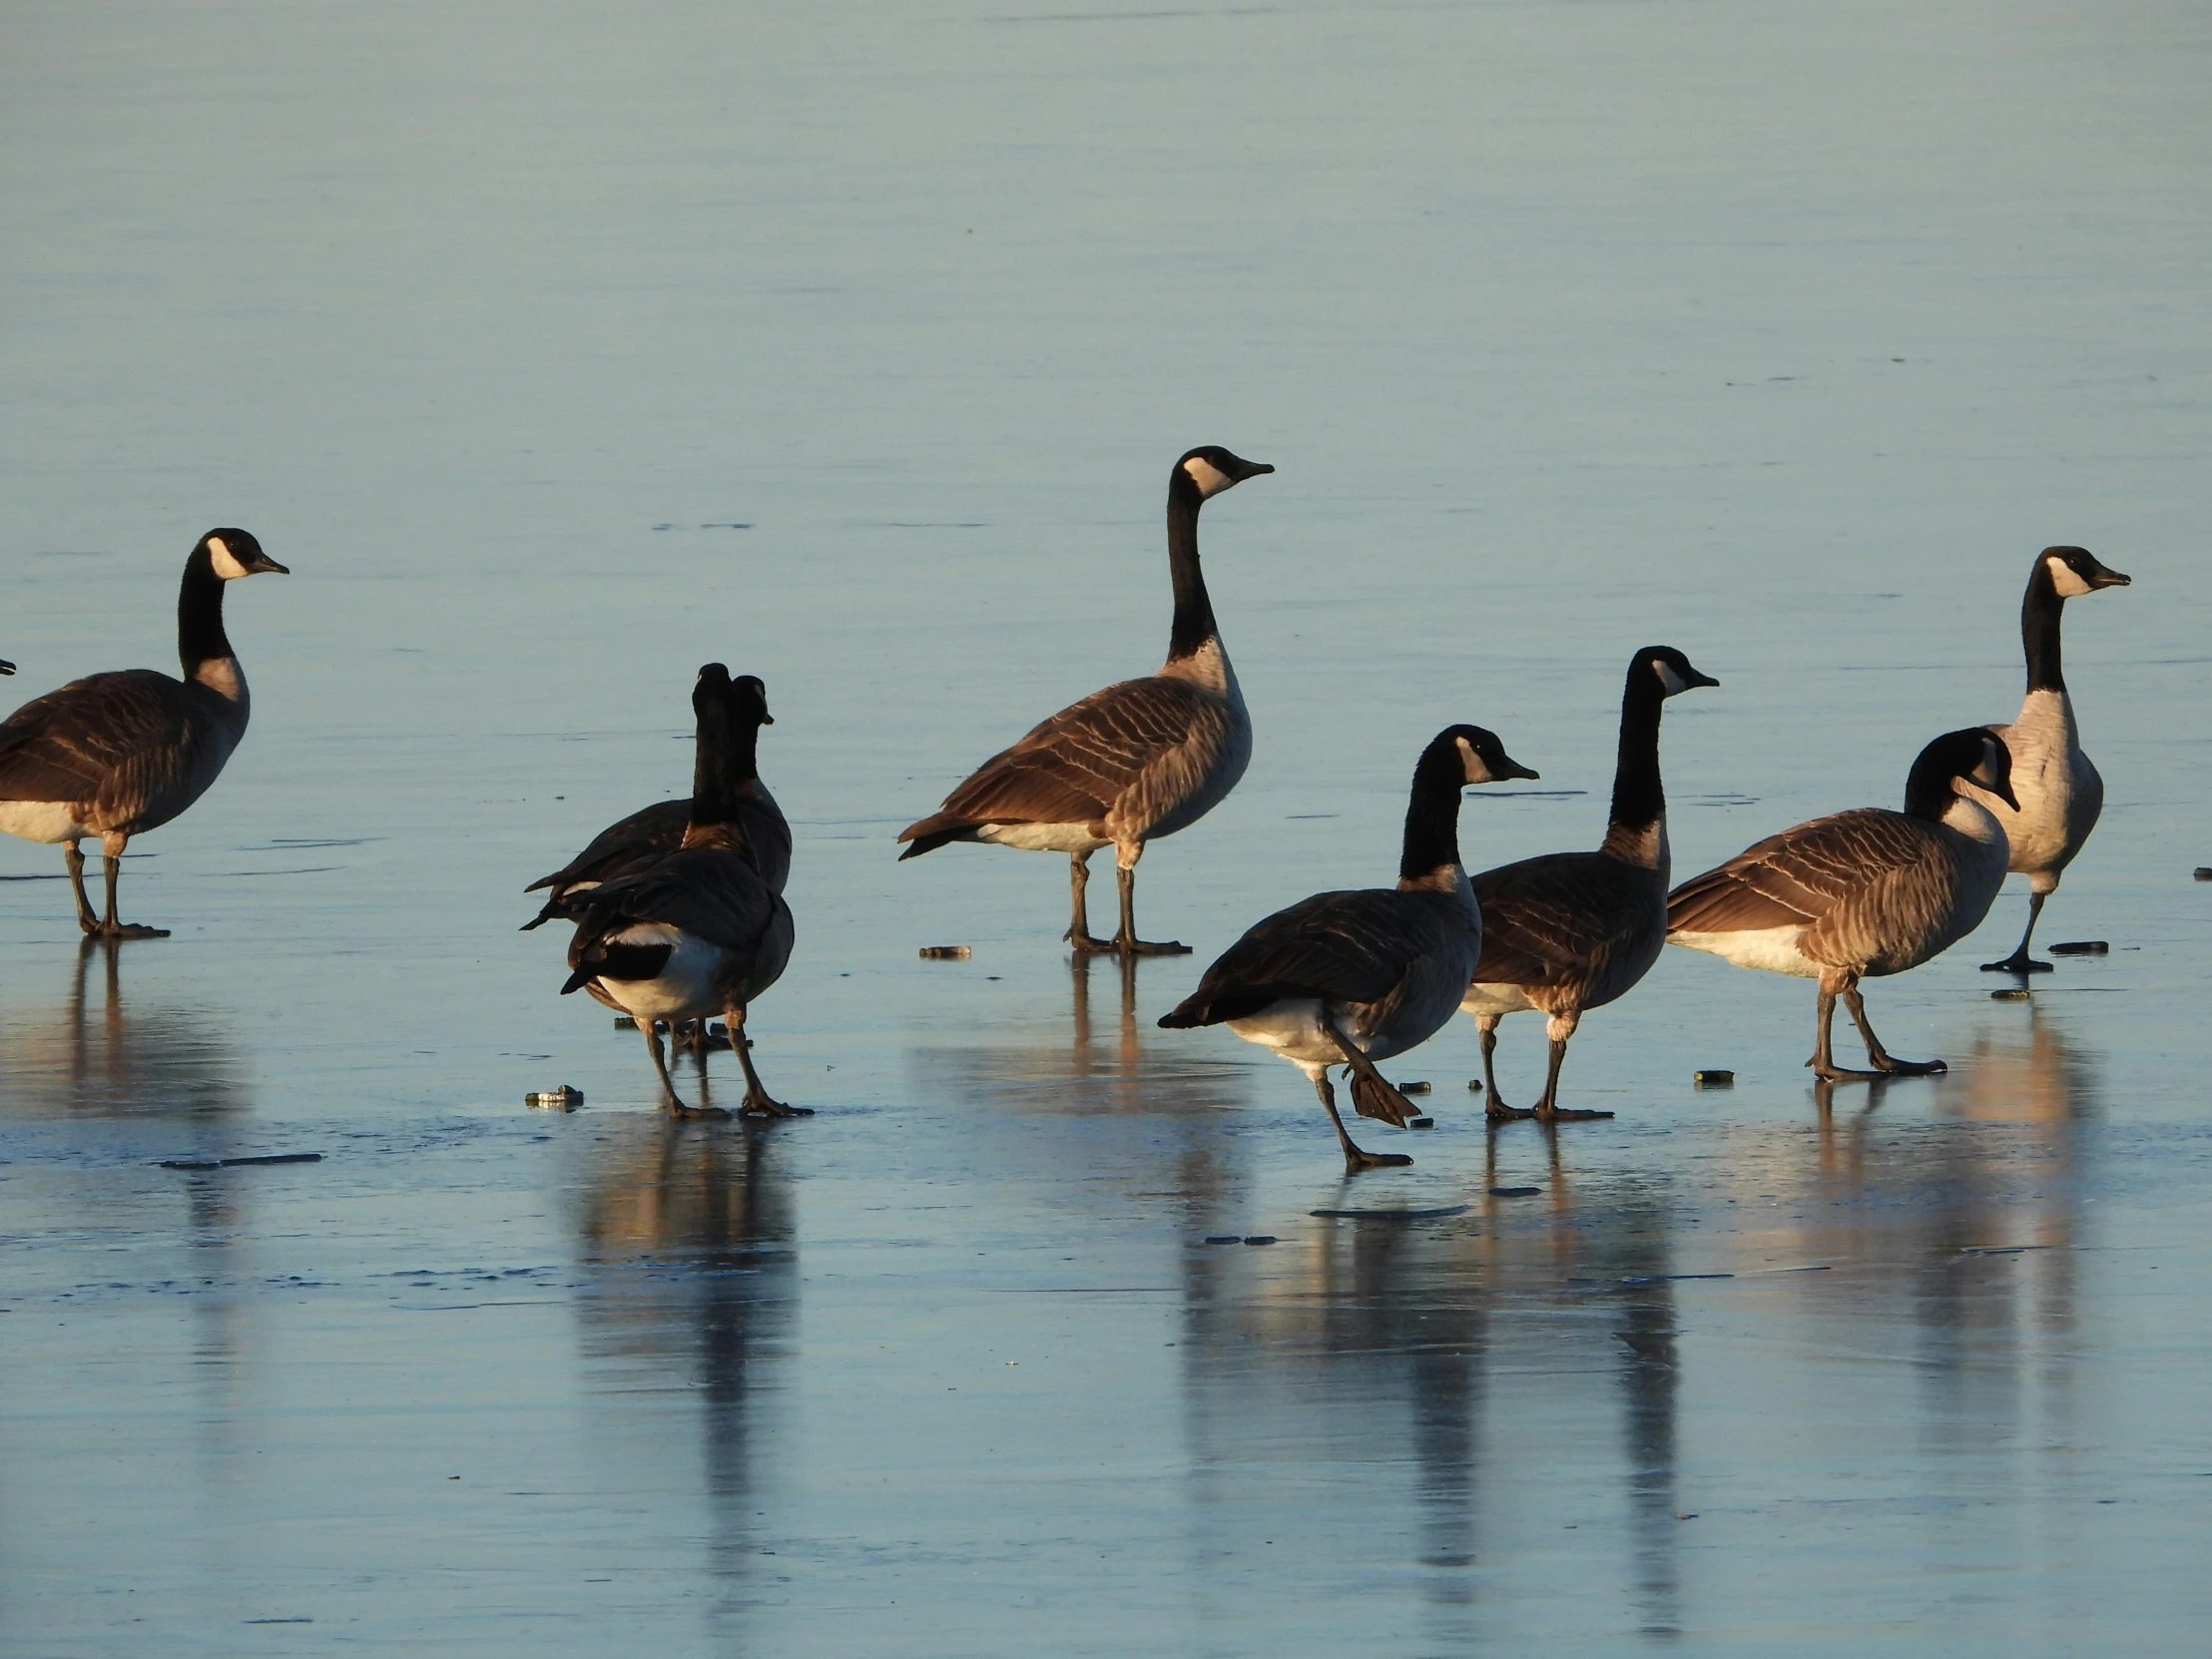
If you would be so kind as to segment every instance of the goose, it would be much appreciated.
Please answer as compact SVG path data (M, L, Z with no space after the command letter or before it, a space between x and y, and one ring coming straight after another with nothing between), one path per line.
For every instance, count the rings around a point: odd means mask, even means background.
M1171 471L1167 508L1169 558L1175 605L1167 660L1158 675L1112 685L1057 713L975 771L948 796L939 812L901 830L902 861L958 839L1064 853L1070 856L1071 920L1066 937L1078 951L1114 950L1126 954L1188 954L1182 943L1139 940L1133 917L1133 874L1147 842L1193 825L1228 795L1246 770L1253 744L1249 714L1220 637L1198 558L1197 522L1204 501L1275 467L1246 460L1217 445L1185 452ZM1090 935L1085 898L1089 857L1108 844L1115 849L1121 925L1111 942Z
M679 849L689 824L692 801L681 799L655 803L606 828L566 865L530 884L526 891L551 888L540 913L521 928L527 931L553 919L576 919L585 896L601 881L646 867ZM729 757L730 775L726 780L743 833L744 851L774 892L782 893L789 877L793 833L778 804L757 776L758 729L775 724L767 706L764 682L750 675L730 679L734 718Z
M1486 870L1471 879L1484 919L1483 950L1459 1006L1476 1019L1490 1119L1534 1118L1545 1121L1610 1119L1611 1111L1558 1109L1558 1083L1566 1048L1584 1011L1610 1003L1636 985L1660 955L1666 938L1670 857L1658 753L1662 703L1690 689L1719 685L1673 647L1655 646L1638 651L1629 661L1622 700L1616 769L1607 832L1599 850L1549 853ZM1546 1014L1550 1058L1543 1095L1532 1109L1513 1109L1500 1101L1493 1067L1497 1025L1504 1016L1527 1009Z
M1692 878L1668 896L1668 942L1719 955L1737 965L1818 979L1816 1050L1809 1064L1822 1080L1941 1073L1943 1061L1904 1061L1887 1053L1868 1021L1858 986L1863 977L1901 973L1931 959L1980 925L2005 877L2008 851L2003 829L1987 809L1958 786L1968 780L2017 811L2008 749L1993 728L1967 728L1936 738L1920 753L1909 775L1903 813L1861 808L1814 820L1758 842L1720 866ZM1874 1071L1845 1070L1833 1064L1830 1030L1837 996L1842 996L1867 1048Z
M89 935L113 939L168 936L168 930L118 920L117 888L121 857L131 837L165 825L191 807L211 787L246 731L251 712L246 678L223 627L224 584L259 573L289 573L241 528L217 528L200 539L186 561L178 609L182 681L150 669L102 673L78 680L22 706L0 726L0 830L42 843L62 842L81 927ZM96 917L86 894L79 840L96 834L102 841L106 887L105 917Z
M0 660L0 676L13 676L16 672L16 666L11 662L4 660Z
M1447 1023L1482 950L1482 917L1460 859L1456 832L1462 786L1539 776L1508 757L1493 733L1459 724L1440 732L1423 750L1413 774L1396 888L1322 892L1258 922L1207 969L1195 991L1157 1023L1171 1029L1227 1023L1235 1035L1278 1052L1310 1077L1337 1133L1348 1172L1411 1163L1404 1155L1368 1153L1353 1142L1340 1117L1327 1069L1345 1064L1357 1112L1403 1128L1415 1112L1409 1101L1380 1075L1373 1063L1412 1049Z
M753 697L735 688L723 664L702 667L693 694L698 730L692 805L680 848L654 864L604 880L584 893L567 959L572 971L560 994L584 988L630 1013L645 1036L668 1112L679 1118L730 1116L718 1109L689 1107L674 1093L657 1025L723 1014L748 1083L741 1110L747 1116L786 1117L813 1115L770 1098L757 1074L744 1028L749 1004L776 983L788 962L795 938L793 914L747 853L740 796L732 784L734 754L744 743Z
M2017 719L2009 726L1993 727L2011 753L2011 785L2021 804L2014 811L1985 793L1976 797L2003 828L2009 844L2009 869L2028 874L2030 890L2028 920L2018 945L2008 958L1982 964L1983 971L2049 972L2053 964L2030 957L2030 943L2041 908L2097 823L2103 799L2102 779L2079 745L2073 710L2061 672L2060 629L2063 601L2105 588L2131 585L2129 577L2108 568L2082 547L2052 546L2036 556L2020 609L2026 671L2026 693Z

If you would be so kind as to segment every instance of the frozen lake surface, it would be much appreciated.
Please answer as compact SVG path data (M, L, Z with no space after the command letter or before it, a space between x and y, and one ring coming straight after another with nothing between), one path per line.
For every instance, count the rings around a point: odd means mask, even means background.
M0 1641L26 1654L2200 1654L2212 1480L2211 885L2207 412L2212 405L2212 14L2172 4L1622 4L714 7L243 4L16 4L0 20L0 639L22 699L94 669L173 663L177 568L210 525L244 524L295 573L230 595L256 720L212 795L132 850L124 909L171 939L81 947L54 849L0 841ZM1312 889L1387 880L1413 756L1447 722L1492 726L1544 784L1468 797L1470 864L1598 841L1626 655L1664 640L1723 683L1670 705L1663 748L1679 875L1817 812L1895 802L1926 738L2018 706L2018 590L2037 547L2087 544L2136 585L2068 608L2067 671L2109 802L2039 935L2113 944L1992 1001L2026 903L2017 877L1975 939L1868 997L1889 1044L1952 1070L1817 1101L1805 1073L1813 989L1678 952L1581 1027L1565 1084L1612 1122L1484 1132L1465 1019L1389 1069L1433 1082L1434 1133L1369 1138L1418 1162L1349 1182L1304 1080L1226 1033L1153 1026L1245 924ZM708 659L768 681L762 772L796 823L799 953L754 1022L767 1082L818 1117L768 1128L664 1123L640 1041L578 996L519 889L624 811L689 788L689 685ZM1159 661L1168 628L1160 501L1173 456L1208 441L1278 466L1207 510L1207 573L1258 731L1243 787L1142 864L1139 919L1197 957L1070 966L1060 860L964 846L898 866L889 837L1036 717ZM1508 1020L1500 1055L1510 1099L1536 1092L1541 1032ZM316 1152L315 1164L169 1170L161 1163ZM563 1081L587 1096L572 1116L521 1105Z

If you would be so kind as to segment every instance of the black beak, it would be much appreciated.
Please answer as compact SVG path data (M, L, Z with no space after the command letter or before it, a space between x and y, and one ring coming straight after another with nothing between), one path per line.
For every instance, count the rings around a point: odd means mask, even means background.
M1240 481L1255 476L1274 473L1276 469L1272 464L1247 461L1243 463L1243 470L1240 476Z
M1687 676L1688 685L1693 688L1716 688L1721 684L1717 679L1692 669Z
M2011 758L2009 749L1995 733L1989 731L1988 736L1996 751L1997 763L1993 781L1982 786L2016 812L2021 809L2010 784Z
M2112 570L2099 564L2091 579L2091 589L2127 586L2131 586L2131 579L2126 575Z
M281 574L290 574L288 568L271 558L265 553L258 552L246 567L249 574L273 573Z
M764 709L761 716L761 724L764 726L773 726L775 723L774 718L770 715Z
M1526 767L1508 757L1501 757L1502 767L1499 777L1503 780L1526 780L1535 781L1540 779L1540 774L1536 771Z

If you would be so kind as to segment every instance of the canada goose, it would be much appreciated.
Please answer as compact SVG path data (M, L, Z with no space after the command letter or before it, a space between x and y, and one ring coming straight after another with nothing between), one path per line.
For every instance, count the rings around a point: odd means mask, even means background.
M1669 942L1720 955L1740 966L1818 979L1816 1052L1808 1064L1824 1079L1940 1073L1943 1061L1902 1062L1887 1053L1868 1022L1858 987L1861 977L1901 973L1936 956L1980 924L2003 881L2008 852L2003 830L1989 812L1956 786L1968 780L2019 810L2009 783L2010 755L1990 728L1968 728L1937 737L1921 752L1908 777L1904 813L1859 808L1811 821L1759 842L1722 864L1681 884L1669 897ZM1842 995L1876 1068L1872 1073L1838 1068L1832 1061L1830 1030L1835 999Z
M679 850L647 867L605 880L584 893L567 959L572 971L562 995L588 985L633 1016L646 1038L669 1112L678 1117L727 1117L724 1111L686 1107L673 1090L657 1025L723 1014L749 1086L741 1109L746 1115L779 1117L812 1115L771 1099L759 1080L744 1030L748 1004L778 981L789 959L795 937L792 913L746 853L739 793L732 787L733 751L743 742L749 694L734 691L724 665L710 664L701 670L693 695L698 731L692 812Z
M2021 629L2026 668L2026 692L2018 717L2009 727L1994 727L2012 757L2011 783L2021 805L2013 811L1987 795L1977 797L2004 830L2009 845L2009 869L2029 875L2030 911L2020 942L2009 958L1982 964L1984 971L2048 972L2053 964L2031 958L2028 949L2041 907L2097 823L2103 799L2102 778L2080 747L2071 702L2061 673L2060 628L2064 600L2104 588L2130 585L2130 578L2106 567L2084 548L2058 545L2044 549L2031 568L2021 608Z
M644 868L679 849L690 822L692 801L683 799L655 803L606 828L564 867L530 884L524 891L552 888L539 914L521 928L527 931L553 919L576 919L586 894L601 881ZM728 786L744 840L743 850L775 893L784 891L791 863L792 832L783 813L757 774L758 729L775 723L767 708L764 682L750 674L729 680L733 725L730 737Z
M1658 749L1663 701L1693 688L1718 686L1671 646L1639 650L1629 661L1623 694L1613 795L1607 833L1598 851L1543 854L1485 871L1471 878L1484 918L1482 954L1459 1005L1477 1021L1490 1119L1533 1117L1548 1121L1611 1118L1611 1111L1558 1109L1556 1099L1564 1053L1584 1011L1613 1001L1637 984L1660 954L1666 939L1670 858ZM1523 1009L1546 1013L1550 1060L1543 1094L1532 1109L1510 1109L1498 1096L1493 1057L1500 1018Z
M1187 953L1188 946L1139 940L1133 918L1133 873L1147 842L1193 825L1225 797L1244 774L1251 752L1251 720L1222 644L1197 555L1197 522L1202 502L1274 466L1247 461L1216 445L1183 454L1171 472L1167 508L1168 543L1175 604L1168 657L1159 675L1112 685L1055 714L977 770L947 797L940 811L899 833L908 859L957 839L1069 854L1072 916L1066 936L1076 949L1145 954ZM1107 844L1115 847L1121 925L1111 942L1090 935L1085 898L1088 857Z
M223 626L224 583L257 573L289 573L241 528L218 528L201 538L186 562L179 602L179 648L184 680L150 670L113 671L75 681L20 708L0 727L0 830L36 841L62 843L82 929L109 938L164 937L168 930L118 921L117 886L121 855L131 837L166 824L193 805L214 782L245 733L251 713L247 682ZM84 887L79 840L90 835L101 836L106 880L105 917L95 917Z
M1497 737L1481 728L1463 725L1447 728L1426 746L1413 773L1397 887L1318 893L1257 923L1208 968L1195 992L1157 1022L1165 1028L1226 1024L1240 1037L1275 1050L1309 1075L1335 1127L1349 1171L1412 1162L1406 1156L1370 1154L1353 1143L1340 1118L1327 1068L1345 1063L1357 1112L1404 1128L1415 1109L1373 1065L1419 1044L1447 1023L1482 949L1483 920L1459 857L1456 830L1463 785L1539 776L1506 756Z

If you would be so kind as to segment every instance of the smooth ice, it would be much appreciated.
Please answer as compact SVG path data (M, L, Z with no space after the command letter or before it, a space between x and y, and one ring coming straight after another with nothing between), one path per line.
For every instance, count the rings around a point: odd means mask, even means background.
M109 4L12 4L0 18L0 642L22 699L95 669L172 664L176 574L200 532L239 523L295 572L230 593L255 724L215 791L126 861L124 912L173 938L81 948L53 847L0 843L0 1649L40 1654L1441 1655L2201 1653L2212 1489L2212 1135L2207 1126L2212 741L2205 685L2212 15L2167 4L846 5ZM2045 543L2084 543L2135 583L2068 606L2066 670L2109 803L2039 934L2112 943L1995 1002L2026 900L2017 877L1973 940L1867 995L1889 1046L1949 1075L1814 1096L1810 987L1676 952L1575 1038L1564 1088L1614 1121L1484 1133L1466 1019L1390 1068L1431 1083L1432 1133L1361 1132L1417 1163L1348 1181L1305 1080L1227 1033L1153 1027L1242 926L1313 889L1388 880L1413 757L1448 722L1490 726L1543 783L1468 795L1461 836L1475 865L1599 840L1627 654L1668 642L1723 683L1669 704L1663 748L1678 876L1819 811L1896 801L1928 737L2017 709L2019 585ZM709 659L768 682L762 773L795 821L798 953L754 1017L765 1081L816 1118L764 1128L662 1122L641 1040L577 995L522 889L616 816L689 787L689 684ZM1164 651L1166 468L1205 441L1278 466L1205 509L1205 567L1257 731L1243 787L1140 866L1139 924L1195 957L1070 966L1060 859L963 845L898 865L890 836L1029 723ZM1504 1024L1508 1099L1540 1085L1540 1027ZM587 1098L566 1116L522 1101L565 1082ZM160 1168L300 1151L311 1165Z

